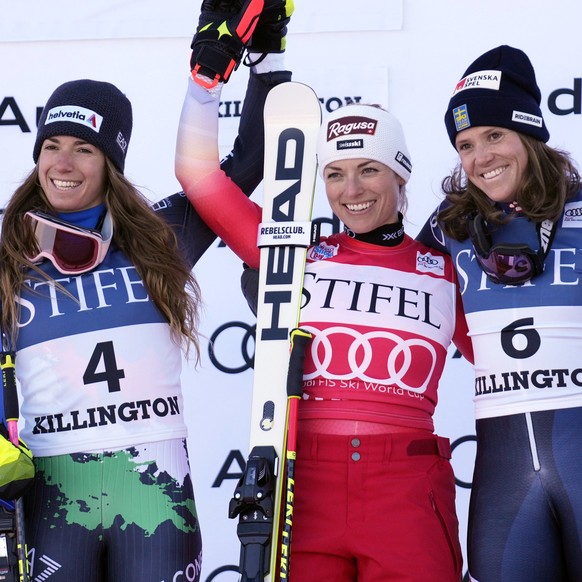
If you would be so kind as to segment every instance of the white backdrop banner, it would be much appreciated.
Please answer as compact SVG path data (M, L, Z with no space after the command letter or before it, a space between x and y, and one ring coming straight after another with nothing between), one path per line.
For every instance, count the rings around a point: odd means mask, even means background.
M2 10L3 17L0 21L0 39L11 42L149 38L163 38L186 37L193 35L193 26L197 20L200 4L185 0L171 0L167 2L152 0L102 0L97 3L81 3L76 0L59 0L58 4L49 5L43 0L29 0L12 3L8 10ZM354 31L378 31L395 30L401 28L403 0L367 0L365 11L348 11L338 9L338 3L333 0L319 0L315 1L297 0L293 28L295 33Z
M356 3L345 0L297 0L288 38L287 62L297 80L313 86L325 110L332 110L350 101L379 103L389 108L402 120L415 169L408 185L409 208L406 226L414 237L440 198L440 182L457 160L444 129L443 115L453 88L470 62L484 51L503 43L524 49L534 62L543 96L542 109L551 133L550 144L568 150L582 161L582 69L579 24L582 7L572 0L529 1L526 8L519 0L490 0L484 3L449 0L372 0ZM66 80L89 78L111 81L127 94L134 106L134 129L125 172L153 202L180 189L173 173L175 135L187 78L190 44L200 5L181 0L162 3L151 0L105 0L95 3L29 1L4 3L0 23L0 206L32 168L32 150L39 111L54 88ZM197 369L185 362L183 381L189 430L189 447L204 544L203 581L235 582L239 551L235 522L227 519L228 505L248 452L249 409L251 392L254 320L238 288L242 262L217 241L195 268L206 301L202 329L205 339L202 363ZM473 379L470 367L451 352L441 384L436 419L438 433L451 437L463 549L474 452ZM227 154L236 132L248 74L242 66L222 92L220 153ZM318 182L314 216L332 221L323 190ZM209 340L214 340L214 352L208 350ZM260 187L253 197L260 202Z

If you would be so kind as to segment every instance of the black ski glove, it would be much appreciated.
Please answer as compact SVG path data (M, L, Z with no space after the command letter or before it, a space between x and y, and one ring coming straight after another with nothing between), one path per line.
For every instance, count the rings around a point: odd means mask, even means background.
M241 61L244 51L254 31L264 5L264 0L203 0L197 29L191 44L192 51L190 63L193 79L204 87L211 88L222 82L226 83Z

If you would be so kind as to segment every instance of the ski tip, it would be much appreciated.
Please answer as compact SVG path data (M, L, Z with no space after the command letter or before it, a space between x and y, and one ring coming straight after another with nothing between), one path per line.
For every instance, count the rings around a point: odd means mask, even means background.
M280 84L272 88L268 93L264 108L265 116L273 118L280 117L288 121L291 112L294 119L300 116L307 117L319 123L321 122L321 106L318 98L314 90L308 85L293 81L288 81Z

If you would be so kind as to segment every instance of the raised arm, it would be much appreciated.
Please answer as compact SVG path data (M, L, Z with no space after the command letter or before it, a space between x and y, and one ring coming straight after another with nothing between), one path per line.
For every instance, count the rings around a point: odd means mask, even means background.
M283 70L284 37L290 14L288 3L282 0L266 0L255 29L249 34L250 26L242 24L251 22L256 6L248 0L239 12L221 16L207 22L209 17L202 18L192 44L191 74L179 124L175 165L176 175L186 195L202 219L247 264L257 267L259 263L259 252L256 246L257 228L261 218L261 209L247 197L262 179L264 143L262 109L270 87L290 79L290 72ZM232 152L220 165L218 147L218 111L222 86L229 78L231 71L230 63L240 59L245 46L250 44L255 52L249 52L248 58L253 63L239 133ZM231 34L213 33L214 28L223 30L227 28ZM227 176L224 170L228 171L233 179ZM222 42L226 35L228 42Z
M259 252L256 246L257 229L261 216L261 208L246 197L242 190L230 179L220 167L217 142L219 97L211 94L190 79L180 118L177 141L175 167L176 175L187 197L199 215L212 230L248 265L259 266Z

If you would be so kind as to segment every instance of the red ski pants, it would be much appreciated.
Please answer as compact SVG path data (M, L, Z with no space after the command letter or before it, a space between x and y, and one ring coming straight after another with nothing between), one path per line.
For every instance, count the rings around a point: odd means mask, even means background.
M295 498L289 579L300 582L457 582L461 580L462 562L455 505L455 484L450 459L450 445L448 439L421 432L380 435L339 436L308 433L299 435L295 480Z

